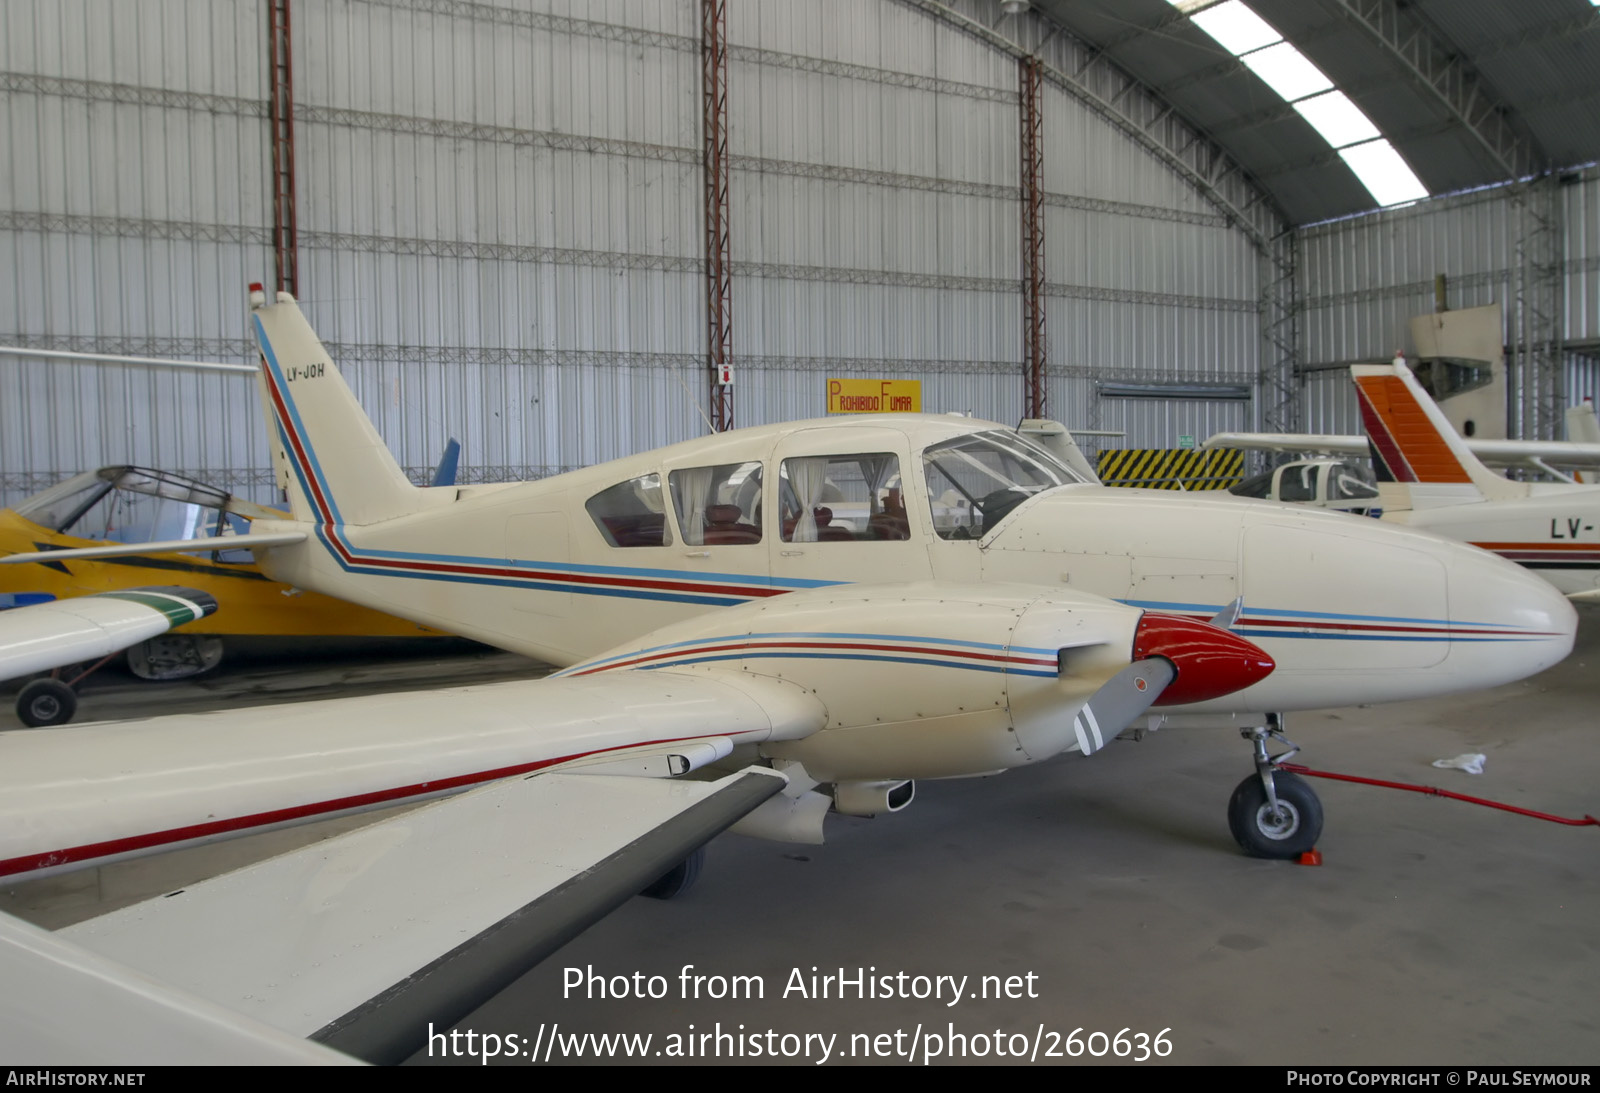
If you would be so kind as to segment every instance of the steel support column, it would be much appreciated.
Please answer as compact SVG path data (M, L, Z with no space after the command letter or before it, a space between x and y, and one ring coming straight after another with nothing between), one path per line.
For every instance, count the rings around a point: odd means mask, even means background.
M733 411L731 345L731 267L728 228L729 216L729 165L727 131L727 83L726 0L701 0L701 31L705 253L707 300L707 357L710 397L710 418L714 432L733 427Z
M1045 377L1045 260L1042 211L1043 201L1043 155L1041 139L1041 65L1036 57L1024 57L1019 60L1021 139L1021 183L1023 330L1024 417L1041 418L1046 416L1047 395Z
M268 76L270 83L269 118L272 168L273 236L276 271L276 288L298 296L298 245L295 197L295 154L293 112L290 0L268 0Z
M1520 223L1516 248L1515 297L1512 337L1515 355L1510 435L1532 439L1561 439L1565 404L1563 288L1563 253L1562 198L1555 175L1548 175L1517 186L1511 206Z
M1260 261L1262 285L1260 318L1262 335L1258 390L1258 428L1265 432L1296 433L1301 431L1301 387L1303 382L1298 370L1300 352L1299 239L1297 232L1287 230L1272 241L1272 250Z

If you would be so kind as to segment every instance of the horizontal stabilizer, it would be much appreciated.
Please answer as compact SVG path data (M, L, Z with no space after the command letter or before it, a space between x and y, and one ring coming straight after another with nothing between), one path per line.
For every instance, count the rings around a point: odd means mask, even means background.
M109 543L103 546L11 554L0 558L0 564L21 564L39 562L53 562L123 556L171 553L207 553L215 551L248 549L253 550L296 544L306 540L307 534L303 532L286 532L236 535L139 543Z
M1540 464L1571 468L1600 468L1600 442L1483 439L1475 438L1465 440L1466 449L1483 464L1494 467L1523 467L1541 469ZM1217 433L1199 445L1204 451L1219 448L1276 452L1321 453L1338 456L1366 457L1370 454L1367 438L1357 435L1281 434L1270 433Z
M210 593L182 587L155 587L110 592L31 605L0 612L0 678L14 678L83 661L96 660L216 612L217 602Z
M544 774L513 778L60 931L60 936L250 1018L374 1062L397 1063L424 1046L428 1027L449 1028L590 925L684 860L688 855L783 788L787 779L771 770L751 768L713 782ZM562 838L530 838L530 832L557 832Z

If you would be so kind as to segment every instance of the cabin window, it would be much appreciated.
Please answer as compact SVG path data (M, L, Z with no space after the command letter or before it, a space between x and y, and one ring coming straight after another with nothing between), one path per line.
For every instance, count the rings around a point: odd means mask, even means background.
M1319 465L1286 466L1282 471L1279 489L1279 499L1285 502L1299 503L1317 501L1317 480Z
M780 493L783 511L782 539L786 542L903 541L910 538L898 458L892 452L795 458L784 460L780 468Z
M942 539L977 539L987 534L1018 506L1033 495L1059 485L1080 482L1081 478L1054 456L1011 433L993 431L964 436L925 448L923 459L935 530Z
M1229 488L1229 492L1238 497L1267 499L1270 495L1274 470L1257 475Z
M758 461L736 464L691 468L671 472L669 480L673 503L684 542L690 545L737 545L759 543L761 539L761 499L762 467Z
M609 545L616 547L670 546L673 540L667 526L660 475L652 473L617 484L591 497L586 503L586 508L599 531Z

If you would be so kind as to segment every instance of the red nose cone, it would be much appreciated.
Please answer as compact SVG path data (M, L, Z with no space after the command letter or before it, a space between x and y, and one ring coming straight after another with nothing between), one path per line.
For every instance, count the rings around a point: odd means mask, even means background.
M1170 661L1176 668L1176 677L1153 705L1170 706L1206 701L1241 690L1263 679L1274 670L1275 664L1271 657L1251 642L1229 631L1208 623L1182 617L1145 612L1135 633L1133 659L1138 660L1159 656Z

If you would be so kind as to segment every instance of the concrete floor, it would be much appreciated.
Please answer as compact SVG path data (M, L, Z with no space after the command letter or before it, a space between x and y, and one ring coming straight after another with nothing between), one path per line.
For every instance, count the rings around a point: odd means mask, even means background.
M797 848L726 835L713 842L700 884L675 902L633 900L463 1022L462 1029L532 1038L556 1022L562 1033L652 1033L652 1053L689 1031L834 1035L834 1061L851 1048L851 1034L940 1033L1021 1036L1041 1042L1040 1061L1075 1030L1167 1036L1174 1064L1593 1064L1600 1060L1600 936L1600 830L1564 827L1422 795L1316 780L1327 814L1320 868L1245 859L1233 845L1223 813L1230 790L1250 770L1247 745L1229 732L1169 732L991 779L923 783L908 811L871 821L832 817L827 846ZM1575 655L1537 679L1462 698L1297 716L1289 727L1310 767L1444 787L1568 816L1600 813L1594 663L1600 655L1600 611L1587 610ZM279 833L19 887L0 898L0 908L52 926L173 887L308 837ZM943 976L1035 976L1034 998L960 1001L782 997L793 970ZM156 692L127 690L129 706L190 701L223 705L293 692L424 683L417 663L282 670ZM661 974L670 989L663 1000L590 1000L562 995L566 967L613 975ZM687 964L698 974L761 977L762 1000L683 1000L678 973ZM527 662L501 655L466 658L475 679L528 674ZM1474 750L1489 756L1483 776L1431 768L1430 761ZM439 660L440 672L456 679L464 662ZM101 694L96 712L109 715L113 694Z

